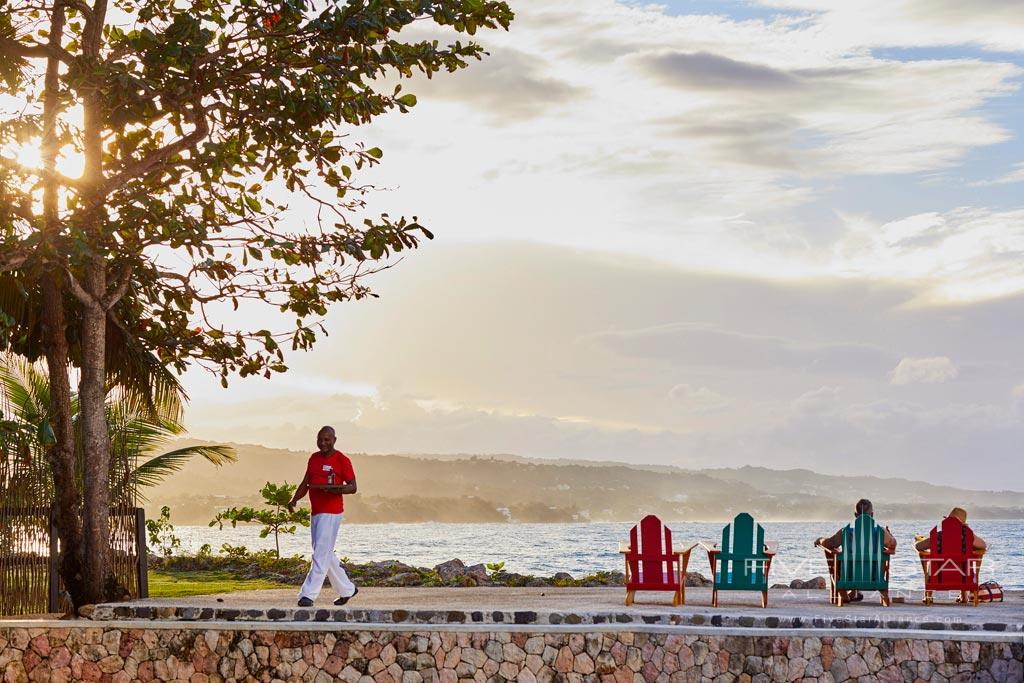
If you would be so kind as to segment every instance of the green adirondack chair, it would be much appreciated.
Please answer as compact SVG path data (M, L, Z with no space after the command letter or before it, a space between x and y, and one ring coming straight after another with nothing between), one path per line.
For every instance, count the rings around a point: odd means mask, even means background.
M843 606L843 591L879 591L883 606L890 606L888 590L889 578L889 561L892 553L884 547L885 529L876 523L871 515L863 514L857 516L852 525L847 525L843 531L841 547L833 550L822 546L829 566L831 588L830 599L833 605Z
M760 524L756 524L750 514L744 512L737 515L731 523L723 527L720 547L704 547L707 551L713 579L712 606L718 607L718 590L733 590L756 591L761 593L762 607L767 607L768 597L768 575L775 553L768 550L764 540L764 529Z

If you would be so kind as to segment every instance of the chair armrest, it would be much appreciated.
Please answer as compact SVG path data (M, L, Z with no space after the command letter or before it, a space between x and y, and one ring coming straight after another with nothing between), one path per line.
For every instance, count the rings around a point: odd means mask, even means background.
M815 543L815 545L824 551L826 556L833 556L838 555L840 551L835 549L831 549L823 545Z
M714 553L720 553L722 550L716 547L717 544L711 543L706 543L701 541L697 543L709 554Z
M675 554L680 555L688 555L693 549L699 545L699 542L694 542L687 547L683 550L679 551L675 551L674 555Z

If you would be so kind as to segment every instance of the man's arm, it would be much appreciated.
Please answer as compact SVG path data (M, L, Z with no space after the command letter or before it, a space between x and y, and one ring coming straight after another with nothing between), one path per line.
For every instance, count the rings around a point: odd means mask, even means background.
M973 545L975 551L985 551L987 548L987 544L980 536L974 535L974 541Z
M294 493L292 498L288 504L288 508L289 512L294 512L294 508L297 502L303 498L307 493L309 488L308 477L308 470Z
M815 545L819 545L829 549L833 550L841 545L843 532L845 527L839 530L830 537L826 538L822 537L816 540Z
M891 553L895 551L897 544L895 537L891 533L887 526L884 529L884 545L885 549Z

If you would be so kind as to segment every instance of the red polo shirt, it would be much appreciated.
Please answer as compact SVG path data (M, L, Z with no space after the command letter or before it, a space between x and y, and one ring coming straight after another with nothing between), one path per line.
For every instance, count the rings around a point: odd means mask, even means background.
M335 485L339 485L356 479L350 459L339 451L335 450L326 455L317 451L310 456L307 466L308 484L325 485L329 483L329 475L333 471ZM343 495L339 493L333 493L310 487L309 494L312 514L325 513L339 514L344 511Z

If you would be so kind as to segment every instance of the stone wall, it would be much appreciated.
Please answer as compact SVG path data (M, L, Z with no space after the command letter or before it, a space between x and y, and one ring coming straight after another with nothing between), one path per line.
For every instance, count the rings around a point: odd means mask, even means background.
M212 627L137 628L129 622L82 626L53 621L46 627L13 627L0 624L0 670L4 683L24 681L191 681L345 681L349 683L562 683L673 683L704 680L729 681L1024 681L1024 644L1019 636L915 637L853 634L822 636L820 632L764 634L664 629L572 631L564 628L536 630L374 630L231 626Z

